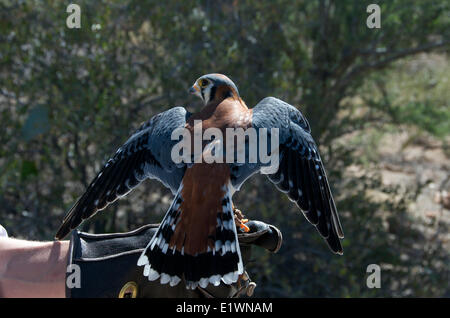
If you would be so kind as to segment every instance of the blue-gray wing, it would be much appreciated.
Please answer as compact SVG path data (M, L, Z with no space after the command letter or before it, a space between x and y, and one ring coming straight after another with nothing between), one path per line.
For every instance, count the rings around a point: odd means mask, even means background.
M186 168L184 164L175 164L171 159L171 150L178 140L171 140L171 134L175 129L184 127L190 114L184 107L175 107L153 117L139 128L117 151L113 157L109 159L84 193L69 211L55 237L60 240L80 224L82 220L88 218L114 201L128 193L145 179L149 178L159 180L175 194L181 182Z
M309 222L315 225L320 234L325 238L332 251L339 254L343 252L340 240L344 236L337 211L317 145L313 140L308 122L298 109L276 98L269 97L264 99L253 108L252 125L256 130L258 135L265 129L269 132L273 128L278 128L279 141L278 156L279 162L278 169L268 174L264 172L264 165L259 161L255 164L248 164L232 167L232 183L238 189L245 180L253 174L258 172L266 174L271 182L275 184L278 189L288 195L289 199L295 202ZM273 152L275 148L271 149L268 144L269 151ZM270 142L270 134L267 141Z

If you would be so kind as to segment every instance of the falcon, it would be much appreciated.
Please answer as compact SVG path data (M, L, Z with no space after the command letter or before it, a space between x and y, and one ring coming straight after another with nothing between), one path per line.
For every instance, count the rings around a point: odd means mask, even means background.
M182 107L175 107L156 115L138 129L131 136L106 163L65 217L55 237L61 239L82 222L129 192L147 178L159 180L172 191L174 198L157 231L138 260L137 266L143 266L143 273L150 281L159 280L163 284L174 286L183 281L188 289L194 289L198 286L204 288L209 284L218 285L222 282L226 284L236 283L244 271L237 235L237 231L247 231L246 220L238 216L232 201L233 195L249 177L257 173L266 174L269 180L292 201L296 203L307 220L315 226L335 254L343 254L341 242L343 232L322 161L307 120L297 108L275 97L266 97L250 110L240 96L236 86L227 76L220 74L206 74L197 79L189 92L201 98L205 106L198 112L192 114ZM249 163L193 162L174 162L170 150L179 142L170 137L175 129L183 128L194 132L194 126L200 120L203 129L215 128L226 132L226 128L254 129L258 132L275 128L279 131L278 156L279 166L268 175L262 162Z

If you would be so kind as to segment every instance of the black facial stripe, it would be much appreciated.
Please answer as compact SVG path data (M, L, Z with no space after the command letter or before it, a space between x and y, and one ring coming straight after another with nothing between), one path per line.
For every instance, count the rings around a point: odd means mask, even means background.
M204 90L202 87L201 90L202 99L205 100L204 91Z
M216 86L214 86L211 88L210 95L210 100L214 100L214 99L216 92Z

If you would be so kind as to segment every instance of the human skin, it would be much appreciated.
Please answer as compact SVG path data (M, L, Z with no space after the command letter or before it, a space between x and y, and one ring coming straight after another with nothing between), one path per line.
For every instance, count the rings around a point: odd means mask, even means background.
M25 297L34 298L65 297L65 281L69 247L69 241L43 242L39 242L29 241L11 238L0 237L0 297Z

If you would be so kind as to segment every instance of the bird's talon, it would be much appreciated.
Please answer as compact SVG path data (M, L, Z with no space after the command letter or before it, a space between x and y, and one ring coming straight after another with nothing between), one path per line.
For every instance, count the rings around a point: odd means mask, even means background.
M242 223L241 222L240 227L244 232L248 233L250 230L250 228L244 224Z
M244 224L250 221L244 217L243 213L238 209L237 208L233 208L234 215L236 227L237 225L242 231L246 232L246 233L250 231L250 228Z

